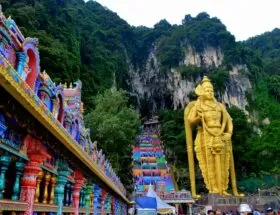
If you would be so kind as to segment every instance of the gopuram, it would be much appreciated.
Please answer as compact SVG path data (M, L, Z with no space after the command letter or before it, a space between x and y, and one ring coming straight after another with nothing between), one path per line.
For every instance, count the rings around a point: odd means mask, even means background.
M22 214L26 215L41 214L83 214L109 214L126 215L128 201L124 187L103 154L102 150L98 150L96 143L91 141L89 129L85 128L83 117L83 104L81 100L81 90L82 84L79 80L73 84L56 85L51 79L46 72L41 72L37 39L23 36L16 24L10 17L6 18L0 10L0 146L0 214Z
M232 150L231 139L233 128L231 117L222 104L216 101L212 84L208 78L205 75L203 79L198 85L195 90L196 95L199 96L197 100L188 104L184 112L184 116L186 136L188 157L190 179L192 196L195 198L199 197L196 192L195 177L194 166L193 145L206 187L210 194L231 195L227 192L229 183L229 178L231 178L231 182L232 194L235 196L240 196L237 190L233 154ZM198 125L195 140L193 140L192 133L192 128L194 125Z

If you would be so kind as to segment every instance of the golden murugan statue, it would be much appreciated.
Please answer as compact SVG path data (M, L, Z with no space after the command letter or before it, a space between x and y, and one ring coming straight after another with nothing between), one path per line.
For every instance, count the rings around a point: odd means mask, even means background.
M233 195L239 196L236 185L236 180L233 155L232 150L231 139L233 128L233 126L231 118L223 104L217 102L214 96L213 86L208 78L205 75L204 78L196 88L195 92L199 99L188 104L184 112L184 116L186 136L189 167L189 173L191 185L191 191L194 198L200 197L196 193L195 179L194 164L193 147L192 126L197 125L197 132L194 147L203 178L209 193L214 193L222 195L229 195L227 191L229 182L229 175L230 173Z

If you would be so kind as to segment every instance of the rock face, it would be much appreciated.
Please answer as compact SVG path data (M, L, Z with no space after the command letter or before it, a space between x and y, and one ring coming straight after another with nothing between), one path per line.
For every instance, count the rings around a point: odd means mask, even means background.
M189 97L193 92L196 85L202 77L193 78L186 80L175 68L171 68L167 71L161 71L159 63L156 54L157 48L153 47L150 52L145 65L144 69L140 70L139 68L135 69L131 65L128 75L127 83L131 96L135 98L137 108L140 108L142 103L145 102L149 104L149 108L155 111L167 107L175 109L184 108L190 100ZM229 72L229 79L225 81L225 92L217 93L216 98L222 102L229 106L235 105L244 110L247 103L245 93L251 89L251 84L245 73L247 69L245 65L235 65ZM198 67L211 68L215 68L221 65L223 60L223 54L220 49L216 49L212 47L207 47L202 53L198 53L190 46L188 46L184 49L185 53L185 58L179 65L194 65Z
M210 46L206 47L202 53L197 53L192 47L188 45L186 49L184 50L185 54L184 64L187 65L192 64L190 65L195 65L200 67L204 66L209 67L217 67L221 65L222 64L223 56L223 55L220 49L216 49Z

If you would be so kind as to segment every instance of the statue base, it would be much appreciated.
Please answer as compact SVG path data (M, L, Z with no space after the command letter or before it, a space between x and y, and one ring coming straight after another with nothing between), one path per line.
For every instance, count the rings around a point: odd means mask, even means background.
M209 210L212 207L213 210L219 209L224 212L228 212L231 211L236 212L239 204L244 203L249 204L252 210L256 208L260 210L260 211L264 211L264 206L256 196L246 196L242 197L230 196L225 196L217 194L205 194L199 199L195 202L199 205L208 206Z

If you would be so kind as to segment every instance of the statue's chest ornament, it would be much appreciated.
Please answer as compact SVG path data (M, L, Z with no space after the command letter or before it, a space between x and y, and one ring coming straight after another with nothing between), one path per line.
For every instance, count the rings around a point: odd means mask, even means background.
M212 119L215 121L219 120L219 112L215 110L216 111L213 111L212 115Z

